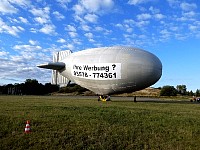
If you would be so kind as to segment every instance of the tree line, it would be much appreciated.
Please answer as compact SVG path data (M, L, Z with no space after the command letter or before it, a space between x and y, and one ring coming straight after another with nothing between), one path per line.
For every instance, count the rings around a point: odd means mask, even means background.
M88 91L87 89L75 84L72 84L68 86L60 88L58 85L53 85L50 83L43 84L39 83L36 79L25 79L27 80L23 83L19 84L19 83L3 85L4 86L0 86L0 94L11 95L44 95L49 94L54 92L63 93L71 93L76 92L79 94L86 92L84 91ZM175 96L179 95L186 96L200 96L200 90L198 89L197 88L196 92L191 91L187 91L187 89L186 85L177 85L176 88L174 86L166 85L167 86L160 87L160 96Z
M165 86L161 87L163 88L159 88L161 89L160 94L160 96L175 96L179 95L184 96L200 96L200 91L198 88L195 93L194 91L193 93L192 89L191 91L187 91L187 89L186 85L177 85L176 88L174 86L167 85Z
M26 79L25 83L23 83L19 84L19 83L3 85L4 86L0 86L0 94L13 95L43 95L58 91L59 90L59 86L55 85L50 84L52 83L47 83L44 85L40 83L35 79Z

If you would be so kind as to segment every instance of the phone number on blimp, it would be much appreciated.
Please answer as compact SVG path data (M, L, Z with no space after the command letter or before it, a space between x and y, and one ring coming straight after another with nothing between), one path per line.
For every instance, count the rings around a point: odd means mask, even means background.
M106 73L108 72L101 73L98 72L96 73L97 72L93 73L82 72L74 71L74 74L73 75L78 77L89 78L95 78L93 79L98 78L103 78L101 79L106 78L116 78L117 77L116 72L112 73Z

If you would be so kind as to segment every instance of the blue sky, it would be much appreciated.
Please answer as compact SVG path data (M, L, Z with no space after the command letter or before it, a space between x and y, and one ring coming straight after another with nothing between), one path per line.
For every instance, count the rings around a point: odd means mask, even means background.
M46 62L51 61L53 52L57 51L70 49L74 52L89 48L119 45L142 48L154 54L159 57L163 65L163 74L160 80L153 87L158 87L166 85L170 85L174 86L183 84L187 86L187 90L193 90L200 89L200 71L199 67L200 51L200 0L55 0L51 1L47 0L0 0L0 84L19 83L24 82L27 78L35 79L43 83L50 82L51 75L51 71L37 68L36 65Z

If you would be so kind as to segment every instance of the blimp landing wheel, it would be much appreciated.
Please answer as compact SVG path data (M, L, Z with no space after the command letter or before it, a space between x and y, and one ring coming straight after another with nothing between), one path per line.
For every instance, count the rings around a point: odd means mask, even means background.
M111 100L109 95L103 96L105 95L101 95L98 97L98 101L104 101L102 102L110 101L111 101Z

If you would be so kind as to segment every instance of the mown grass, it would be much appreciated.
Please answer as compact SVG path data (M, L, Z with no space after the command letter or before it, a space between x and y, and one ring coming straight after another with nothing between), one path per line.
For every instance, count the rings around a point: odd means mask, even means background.
M182 103L180 100L178 103L146 102L137 102L139 103L129 102L120 101L104 102L99 102L95 99L70 99L66 97L38 96L0 96L0 150L7 149L200 149L200 116L200 105L196 103ZM31 130L32 130L30 134L25 134L24 131L26 120L30 120Z

